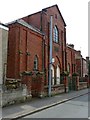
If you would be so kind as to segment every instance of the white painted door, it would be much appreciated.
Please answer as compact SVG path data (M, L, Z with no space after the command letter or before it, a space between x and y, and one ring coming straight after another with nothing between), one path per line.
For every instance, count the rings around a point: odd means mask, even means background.
M57 64L56 73L56 83L57 85L60 84L60 69L58 65Z
M51 66L51 70L52 80L52 85L54 85L54 68L55 67Z

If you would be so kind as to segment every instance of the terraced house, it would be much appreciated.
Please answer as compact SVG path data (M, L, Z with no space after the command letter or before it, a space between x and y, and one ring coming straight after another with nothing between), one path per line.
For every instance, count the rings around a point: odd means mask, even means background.
M0 24L0 87L3 86L1 85L5 83L6 74L7 60L7 53L8 39L8 27L5 25L1 23Z

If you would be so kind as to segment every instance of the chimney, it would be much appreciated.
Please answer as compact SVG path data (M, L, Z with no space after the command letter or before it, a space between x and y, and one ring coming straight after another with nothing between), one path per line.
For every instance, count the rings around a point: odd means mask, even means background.
M81 51L79 50L77 50L78 55L81 55Z
M89 61L89 57L86 57L86 60Z
M74 49L74 45L73 44L69 44L67 45Z

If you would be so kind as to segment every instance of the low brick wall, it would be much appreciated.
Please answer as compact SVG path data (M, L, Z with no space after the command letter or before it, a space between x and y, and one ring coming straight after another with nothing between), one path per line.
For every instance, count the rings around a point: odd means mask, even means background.
M26 86L22 86L24 87L14 90L10 91L11 90L2 91L2 97L1 106L3 107L8 105L13 104L20 102L24 102L28 97L27 87Z
M60 84L62 85L56 85L52 87L52 91L51 94L53 95L61 93L64 93L65 91L65 89L64 84Z
M79 85L78 90L82 90L81 89L87 88L87 82L79 82Z
M44 77L42 76L37 76L35 74L32 78L32 83L31 87L32 85L31 90L32 97L38 97L42 98L44 95Z
M55 94L65 93L65 88L64 84L60 84L62 85L53 85L51 89L51 95L57 95ZM44 96L47 96L48 94L48 86L45 86L44 91Z

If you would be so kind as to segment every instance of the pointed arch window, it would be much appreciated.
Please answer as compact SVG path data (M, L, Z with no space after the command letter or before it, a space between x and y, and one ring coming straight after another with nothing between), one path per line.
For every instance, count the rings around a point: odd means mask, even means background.
M54 68L52 64L51 69L51 78L52 76L51 84L54 85L55 84L54 73Z
M35 55L34 60L34 70L38 70L38 59L37 55Z
M54 42L59 43L59 34L57 26L55 26L54 29L54 34L53 32L54 38Z
M70 63L68 63L67 70L69 73L70 71Z
M57 64L56 73L56 83L57 85L60 84L60 69L58 65Z

